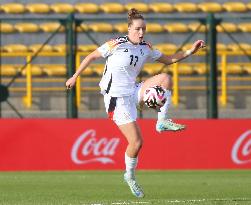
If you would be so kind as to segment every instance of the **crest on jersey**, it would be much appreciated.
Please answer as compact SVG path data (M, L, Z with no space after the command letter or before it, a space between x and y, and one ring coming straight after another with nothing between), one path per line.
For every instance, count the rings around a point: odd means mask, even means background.
M126 36L121 36L123 37L118 37L115 39L111 39L111 40L107 42L110 49L112 49L116 46L120 44L128 42L128 37Z

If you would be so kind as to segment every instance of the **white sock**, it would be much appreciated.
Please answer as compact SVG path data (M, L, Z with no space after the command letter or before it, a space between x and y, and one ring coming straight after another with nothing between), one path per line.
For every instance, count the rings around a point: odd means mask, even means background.
M170 90L166 90L166 94L165 94L167 99L164 105L160 108L160 112L158 112L158 120L164 120L168 119L168 114L167 114L169 106L171 102L171 92Z
M135 171L138 161L138 157L134 158L128 157L126 153L125 152L125 156L126 172L126 176L129 178L135 178Z

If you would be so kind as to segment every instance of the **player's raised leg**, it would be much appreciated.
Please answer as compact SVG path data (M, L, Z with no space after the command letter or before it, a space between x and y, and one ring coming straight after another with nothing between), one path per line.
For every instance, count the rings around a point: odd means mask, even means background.
M119 128L126 138L128 142L128 145L125 153L125 157L126 171L124 175L124 179L130 188L131 191L134 196L139 197L139 198L144 197L144 193L142 189L139 185L136 180L135 174L135 170L138 162L138 155L143 143L143 140L141 135L140 130L136 122L134 122L136 121L121 125L118 126Z
M158 132L167 131L177 131L185 129L185 125L180 125L182 124L175 123L170 119L168 117L168 111L171 101L171 93L172 83L171 78L168 74L164 73L162 73L154 76L146 80L143 84L141 90L141 100L143 99L143 95L145 90L149 87L153 86L158 85L165 89L166 89L166 97L167 99L164 105L160 108L160 112L158 112L158 120L156 124L156 129Z

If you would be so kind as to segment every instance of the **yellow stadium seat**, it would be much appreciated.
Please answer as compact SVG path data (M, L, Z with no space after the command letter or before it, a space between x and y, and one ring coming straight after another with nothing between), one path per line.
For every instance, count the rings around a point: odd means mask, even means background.
M53 50L52 46L47 44L45 45L44 46L42 45L44 44L33 44L29 46L28 50L32 52L37 52L42 46L44 47L42 48L41 52L52 52Z
M181 49L183 51L185 51L191 49L191 48L193 44L194 43L188 43L184 45L183 46ZM179 48L181 46L180 44Z
M23 4L17 3L9 3L5 4L2 4L1 7L1 11L2 9L5 13L14 14L21 14L25 12L25 8Z
M193 43L188 43L184 45L183 46L181 49L183 51L185 51L191 49L193 45ZM200 52L206 49L206 47L201 49L197 52ZM180 44L180 46L181 46L181 45Z
M198 12L198 8L196 4L195 3L187 2L181 2L177 3L174 5L175 9L179 12L183 12L188 13Z
M11 33L15 32L15 29L13 25L8 23L0 23L0 32L5 33Z
M43 23L39 25L39 28L44 32L54 32L60 27L60 23L56 22L45 22L47 23ZM65 29L63 25L62 25L60 29L59 28L59 32L63 32Z
M236 51L240 51L242 49L248 51L250 51L251 49L251 44L245 43L241 43L238 45L235 43L231 43L227 45L227 47L229 50Z
M188 32L189 30L186 24L178 22L176 23L170 23L166 24L163 26L165 30L171 33L176 33L174 32L181 33Z
M124 33L128 32L128 23L118 23L114 25L114 30L120 33Z
M251 32L251 23L239 23L238 26L239 30L243 32Z
M91 52L97 49L98 47L98 46L94 44L89 44L91 45L78 45L78 51L83 52Z
M6 45L2 47L4 53L5 52L10 52L8 53L13 52L27 52L28 50L28 49L25 45L21 44L9 44L7 45Z
M247 63L243 65L243 68L244 72L249 73L247 74L251 74L251 63Z
M89 66L92 71L101 76L103 73L105 65L103 64L92 64Z
M8 65L2 64L1 66L0 64L1 74L3 76L13 76L17 74L17 69L15 65Z
M54 45L53 47L53 51L58 52L66 52L66 45L64 44L57 44L59 45Z
M149 4L149 9L154 12L157 13L170 13L174 11L174 9L173 5L165 2L154 2Z
M246 4L247 7L250 11L251 9L251 2L250 2Z
M66 3L53 3L55 4L51 4L50 7L51 10L56 13L70 13L74 12L74 8L73 5Z
M88 66L81 74L81 76L90 76L95 74L96 73L92 70L94 69Z
M123 13L125 10L124 6L122 4L115 2L117 3L113 2L106 2L108 3L104 3L100 5L100 8L103 12L108 13Z
M194 63L193 65L193 69L195 73L199 75L203 75L207 73L208 73L207 66L205 63Z
M129 11L131 8L135 8L136 9L140 12L145 13L149 12L149 8L147 4L139 2L134 2L136 3L129 3L125 4L125 8Z
M157 74L161 72L165 69L166 66L164 64L160 63L148 63L144 65L143 72L145 72L149 75L153 75Z
M216 46L217 51L224 51L228 50L227 45L226 45L222 43L217 43ZM206 47L202 49L202 51L207 49L209 51L210 50L210 46L208 44ZM190 49L192 45L193 44L190 44ZM188 47L189 46L185 47L188 48Z
M40 76L44 74L44 73L41 67L36 65L32 65L31 68L31 72L32 76ZM27 72L27 66L26 68L22 70L22 75L24 75L25 76ZM19 70L21 68L20 66Z
M222 24L216 26L217 32L223 32L227 31L225 32L231 32L229 33L233 32L237 32L238 30L238 26L237 28L236 24L228 22L225 22L221 23Z
M157 23L147 23L146 30L146 32L151 33L159 33L164 31L164 29L162 25Z
M42 65L43 70L45 73L46 74L49 76L66 76L66 70L67 70L65 65L51 64L49 65Z
M223 9L222 8L221 4L220 4L216 2L202 2L204 3L199 3L198 7L201 11L206 12L214 13L221 12L222 12Z
M50 8L49 5L48 5L44 3L30 3L26 4L25 8L31 13L45 14L50 12Z
M221 43L217 43L216 47L218 51L223 51L227 50L227 48L226 44Z
M225 4L224 2L222 6L226 11L231 12L246 12L247 10L247 8L245 4L241 2L225 2Z
M97 13L99 12L99 8L98 5L97 5L93 3L76 3L74 7L77 12L82 13L92 14L93 13Z
M206 32L206 25L204 25L198 22L192 22L188 24L188 28L192 31L194 32L198 29L197 33L198 32L202 32L202 33Z
M155 48L164 53L168 53L172 52L173 53L177 50L177 46L176 44L168 43L163 43L159 44L155 44L154 47Z
M243 67L240 65L233 63L228 63L227 66L227 74L243 74L244 72ZM220 68L220 72L222 70L220 66L219 70Z
M89 24L88 27L91 31L98 32L104 32L106 33L113 32L113 26L111 24L107 23L91 23L93 24Z
M80 32L87 32L88 30L88 25L84 23L82 23L77 27L77 31Z
M14 26L17 31L21 33L34 33L39 31L40 30L38 25L34 23L16 23L18 24L14 24L16 25Z
M194 74L194 70L192 65L183 63L179 63L181 64L178 64L178 73L181 75L189 75Z

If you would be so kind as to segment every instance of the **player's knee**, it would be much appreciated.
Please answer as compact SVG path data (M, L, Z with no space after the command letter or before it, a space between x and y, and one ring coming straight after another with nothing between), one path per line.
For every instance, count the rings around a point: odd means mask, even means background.
M134 141L133 145L134 149L139 151L142 147L143 145L143 140L141 139L137 139L139 140Z
M160 76L161 74L161 80L164 88L165 87L167 89L171 89L172 87L172 80L171 76L165 73L161 73Z

